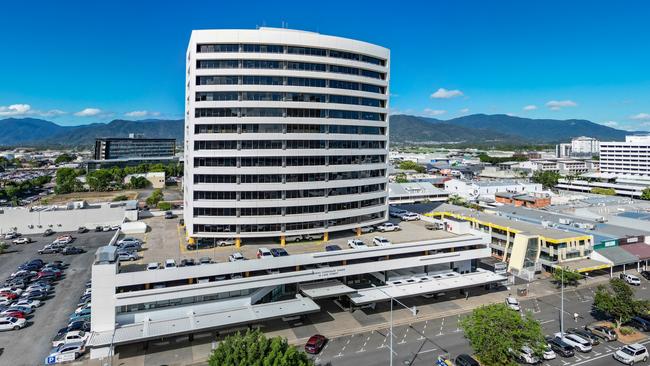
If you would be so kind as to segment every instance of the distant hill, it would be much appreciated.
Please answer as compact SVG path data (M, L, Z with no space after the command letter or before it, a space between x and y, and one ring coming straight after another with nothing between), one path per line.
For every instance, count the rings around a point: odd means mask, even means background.
M603 140L622 140L631 132L616 129L584 120L533 119L503 115L475 114L447 120L405 115L391 115L390 120L390 138L393 143L456 143L477 144L481 143L534 144L548 144L568 141L573 137L588 136ZM129 133L143 134L150 138L174 138L181 144L183 140L183 120L114 120L107 123L99 123L77 126L62 126L46 120L30 118L10 118L0 120L0 146L92 146L96 137L127 137Z
M624 140L625 136L633 132L615 129L586 120L572 119L568 120L536 119L517 117L500 114L494 115L474 114L443 121L432 118L397 115L391 116L391 128L394 124L399 131L401 123L410 126L412 117L431 123L433 128L440 127L443 135L448 128L447 124L474 130L478 133L483 130L510 136L533 143L547 143L568 142L572 137L585 136L593 137L603 141L609 141ZM415 138L424 132L418 130L399 134L401 136L411 136Z

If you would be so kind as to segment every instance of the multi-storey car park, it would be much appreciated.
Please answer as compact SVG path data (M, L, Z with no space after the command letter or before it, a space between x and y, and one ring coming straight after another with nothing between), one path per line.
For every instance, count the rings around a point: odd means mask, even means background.
M283 29L261 28L256 30L201 30L192 32L187 52L186 110L185 122L185 193L184 218L189 241L209 244L220 238L235 238L238 245L243 237L276 237L283 241L289 235L324 234L326 240L329 232L358 228L387 220L388 100L390 54L388 49L364 42L308 32Z

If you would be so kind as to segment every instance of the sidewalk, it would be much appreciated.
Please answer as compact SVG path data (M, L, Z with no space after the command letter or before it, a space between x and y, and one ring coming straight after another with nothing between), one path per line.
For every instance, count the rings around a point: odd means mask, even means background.
M287 339L290 344L302 346L310 336L317 333L322 334L331 339L376 330L387 329L390 325L389 302L378 304L375 310L368 309L351 312L343 310L328 300L319 302L323 310L318 313L307 316L302 324L291 326L280 320L265 323L261 325L262 331L269 337L281 336ZM517 290L527 285L512 286L498 291L492 291L466 297L455 292L446 296L441 300L424 299L419 297L400 300L410 306L416 306L418 310L417 316L413 317L410 311L395 304L393 312L393 325L397 326L446 317L456 316L465 313L483 305L503 302L505 297L511 294L522 301L559 293L559 288L548 279L541 279L529 285L527 296L516 296ZM200 339L196 337L193 343L184 338L170 339L158 342L151 342L146 353L141 345L120 347L113 360L113 365L128 366L162 365L173 366L192 366L207 365L207 360L213 346L213 338L204 337ZM608 276L599 276L584 280L577 286L565 287L565 291L573 291L603 284L610 280ZM72 363L72 365L102 366L110 365L110 361L85 360Z

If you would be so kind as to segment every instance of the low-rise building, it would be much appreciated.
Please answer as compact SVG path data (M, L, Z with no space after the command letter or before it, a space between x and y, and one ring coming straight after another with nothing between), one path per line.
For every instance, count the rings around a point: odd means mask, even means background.
M456 195L467 200L475 200L481 198L495 199L495 194L499 192L526 193L542 193L542 185L537 183L528 183L509 180L489 181L473 181L453 179L445 182L445 190L451 195Z
M124 179L124 184L128 184L133 177L143 177L149 181L151 185L151 187L155 189L164 188L166 180L166 176L165 172L150 172L148 173L127 175Z
M410 183L389 183L389 204L400 204L437 201L446 201L450 195L447 191L434 187L433 184L426 182L414 182Z
M495 201L500 203L507 204L511 204L517 206L521 206L531 208L539 208L546 207L551 205L551 195L544 193L523 194L508 192L499 192L495 194Z

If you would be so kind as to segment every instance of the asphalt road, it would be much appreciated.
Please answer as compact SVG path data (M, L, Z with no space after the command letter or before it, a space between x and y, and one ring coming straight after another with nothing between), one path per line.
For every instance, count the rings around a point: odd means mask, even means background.
M451 317L441 318L395 327L393 342L393 365L432 366L438 355L448 354L454 357L461 353L472 354L472 349L458 325L460 319L468 313ZM319 355L313 357L317 365L338 366L351 366L388 364L390 354L389 343L389 328L380 330L331 339ZM565 291L564 314L564 323L565 329L576 327L580 328L596 320L589 313L592 304L595 288L575 290L570 288ZM539 320L546 335L551 335L560 331L560 318L561 298L559 294L521 302L523 310L532 312L534 317ZM578 365L599 366L607 366L620 364L611 357L616 349L622 346L621 342L608 342L595 346L591 353L576 353L575 357L567 358L558 357L554 360L544 362L545 365L560 366ZM637 297L650 299L650 283L643 279L642 286L636 288ZM573 313L578 313L579 317L577 323L573 317ZM650 365L649 362L636 365Z
M2 282L22 263L35 258L40 258L45 261L62 260L70 266L64 271L64 276L56 285L53 293L28 319L28 325L23 329L16 331L0 332L0 365L25 366L41 365L51 349L51 341L59 329L67 325L68 316L75 310L79 298L84 292L84 283L90 279L91 273L91 266L96 248L107 244L114 232L89 232L83 234L71 233L75 240L71 245L85 249L87 253L65 256L57 254L38 255L36 251L63 233L59 233L45 238L39 235L28 235L37 242L20 245L11 245L8 251L0 256L0 278Z

